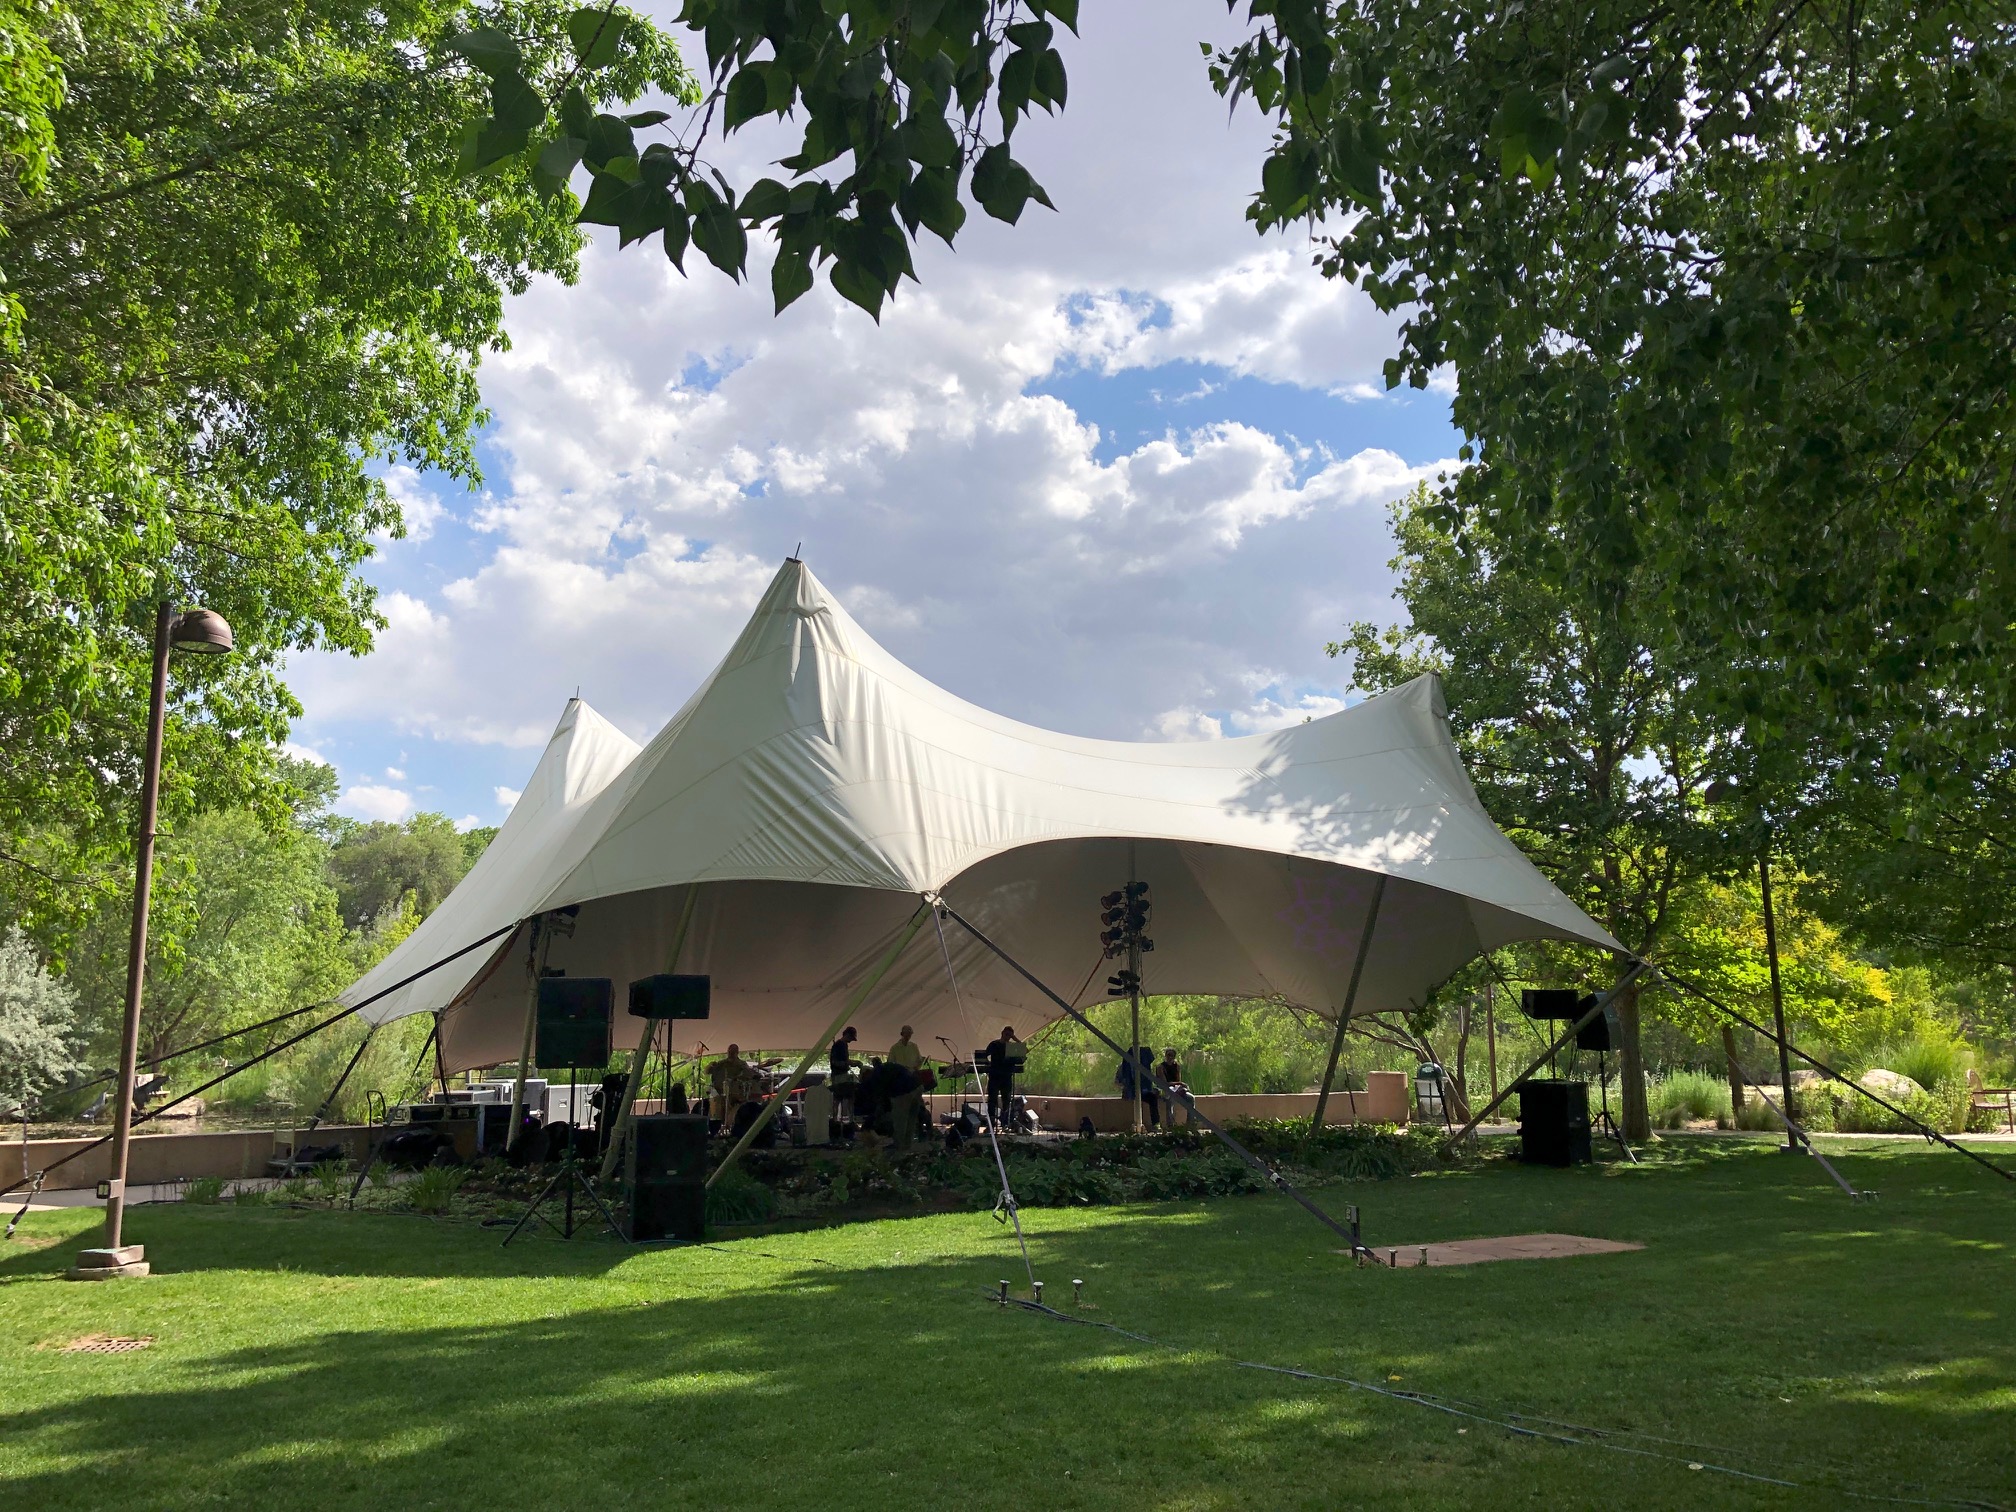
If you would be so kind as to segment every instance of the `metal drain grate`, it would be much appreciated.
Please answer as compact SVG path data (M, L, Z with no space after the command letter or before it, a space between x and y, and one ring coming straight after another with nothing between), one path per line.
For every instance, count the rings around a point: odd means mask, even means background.
M63 1352L108 1354L134 1351L149 1348L154 1341L153 1336L130 1336L88 1335L74 1340L63 1347Z

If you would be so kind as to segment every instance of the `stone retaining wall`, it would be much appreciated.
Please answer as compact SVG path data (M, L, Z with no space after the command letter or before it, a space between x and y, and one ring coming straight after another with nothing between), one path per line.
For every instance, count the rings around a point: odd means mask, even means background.
M149 1133L136 1131L129 1147L128 1182L138 1185L209 1177L242 1178L266 1176L268 1159L292 1149L297 1139L306 1144L343 1144L353 1159L361 1158L372 1130L359 1126L324 1125L309 1133L273 1129L196 1133ZM91 1144L90 1138L29 1141L27 1147L26 1171L49 1170L47 1189L90 1188L109 1176L110 1143L50 1171L54 1162ZM0 1188L23 1176L23 1145L16 1141L0 1144Z

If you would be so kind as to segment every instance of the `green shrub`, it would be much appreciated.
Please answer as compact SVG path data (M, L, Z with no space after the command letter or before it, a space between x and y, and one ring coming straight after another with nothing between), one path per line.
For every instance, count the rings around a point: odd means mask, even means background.
M1682 1068L1648 1080L1647 1095L1649 1116L1654 1128L1681 1129L1690 1120L1714 1120L1720 1128L1733 1123L1731 1094L1725 1079L1707 1072Z
M1784 1124L1765 1102L1753 1092L1746 1095L1744 1107L1733 1119L1734 1127L1745 1131L1778 1133L1783 1131Z
M191 1180L183 1189L183 1202L211 1205L222 1201L226 1184L224 1178L217 1176L206 1176Z
M400 1190L407 1204L417 1212L439 1214L449 1211L454 1197L468 1177L467 1170L459 1167L428 1166Z
M754 1177L739 1169L731 1168L706 1189L706 1222L710 1225L760 1223L776 1216L779 1204L776 1193ZM836 1177L835 1188L844 1188L846 1180L844 1174Z
M344 1161L326 1161L316 1164L310 1177L315 1193L320 1199L333 1204L348 1196L352 1178Z
M1929 1089L1945 1081L1962 1080L1973 1056L1963 1041L1934 1027L1922 1027L1910 1039L1884 1044L1869 1060L1869 1065L1894 1071Z

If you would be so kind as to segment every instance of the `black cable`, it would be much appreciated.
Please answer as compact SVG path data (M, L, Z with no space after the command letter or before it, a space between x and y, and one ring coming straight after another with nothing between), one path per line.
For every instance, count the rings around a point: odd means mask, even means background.
M515 930L518 926L515 921L469 944L254 1057L227 1069L220 1075L175 1099L134 1118L133 1126L151 1121L228 1079L371 1005L458 958ZM58 1159L33 1176L37 1179L79 1157L112 1141L117 1135L107 1134ZM28 1183L31 1175L25 1172L22 1177L0 1189L1 1196Z
M1965 1147L1804 1051L1787 1038L1783 1038L1719 1000L1702 988L1662 967L1658 969L1661 977L1704 1001L1710 1006L1784 1048L1821 1072L1824 1077L1840 1083L1881 1106L1917 1129L1927 1141L1940 1143L1962 1154L2007 1180L2016 1181L2016 1173Z
M1527 1414L1491 1410L1424 1392L1398 1390L1378 1383L1261 1362L1230 1359L1232 1367L1337 1385L1493 1426L1514 1435L1572 1446L1589 1447L1677 1464L1746 1481L1795 1489L1825 1490L1854 1499L1887 1504L1978 1509L1982 1512L2008 1512L2001 1504L1978 1499L1936 1496L1922 1497L1901 1496L1786 1478L1614 1441L1615 1437L1641 1437L1682 1447L1697 1447L1628 1430L1597 1429ZM1189 1352L1105 1321L1073 1316L1038 1302L982 1291L988 1302L1009 1305L1063 1322L1106 1330L1155 1348L1181 1354Z
M329 1005L330 999L321 999L278 1015L273 1018L232 1030L204 1041L174 1050L148 1060L149 1065L157 1068L167 1061L187 1055L263 1029L269 1028ZM70 1093L79 1092L104 1083L118 1080L119 1072L111 1071L64 1089Z

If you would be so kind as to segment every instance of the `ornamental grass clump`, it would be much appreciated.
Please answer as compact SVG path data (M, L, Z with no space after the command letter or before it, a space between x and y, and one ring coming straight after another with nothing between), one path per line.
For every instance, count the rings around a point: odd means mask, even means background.
M407 1205L417 1212L440 1215L449 1211L455 1197L469 1174L464 1168L445 1166L428 1166L400 1190Z
M1654 1128L1674 1130L1682 1129L1691 1121L1713 1120L1718 1128L1729 1128L1734 1122L1730 1089L1725 1079L1703 1071L1683 1068L1671 1071L1648 1082L1647 1091L1648 1112Z

